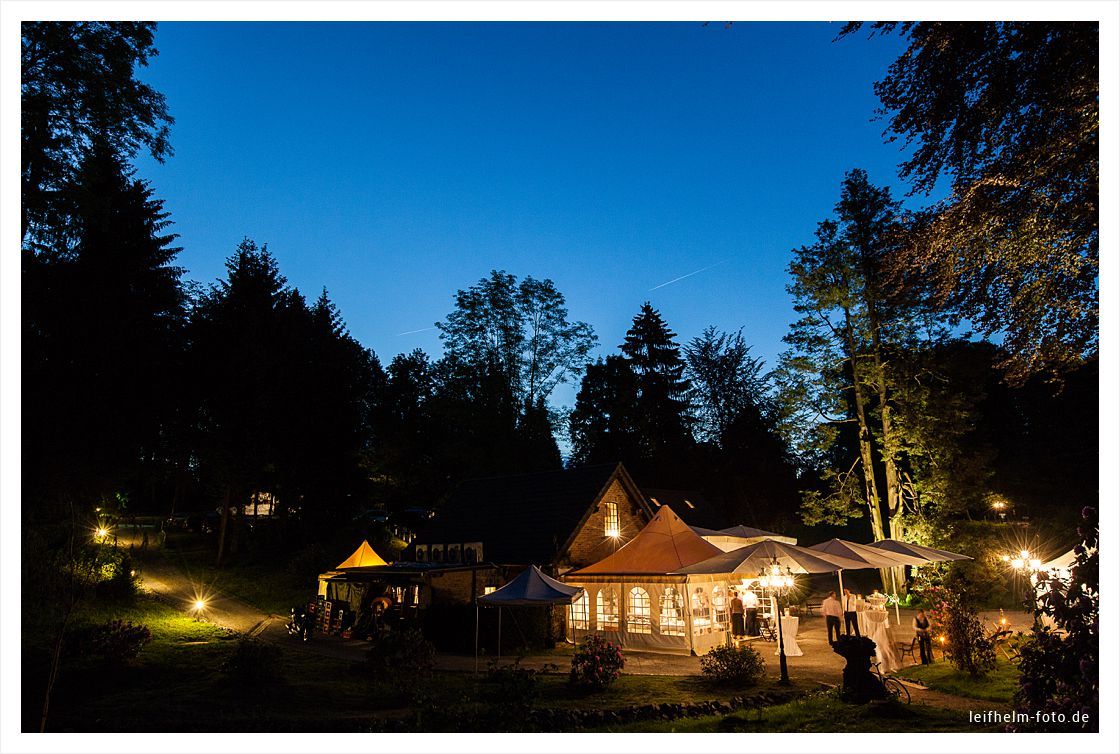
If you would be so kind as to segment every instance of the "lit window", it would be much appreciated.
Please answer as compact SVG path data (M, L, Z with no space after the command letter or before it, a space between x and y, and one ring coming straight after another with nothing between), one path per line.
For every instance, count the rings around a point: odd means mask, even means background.
M728 630L729 618L728 612L729 608L729 604L725 588L721 585L718 585L713 588L712 595L712 602L714 610L714 618L717 630Z
M711 605L705 589L701 586L696 586L692 594L690 607L694 634L707 634L713 630Z
M580 596L576 602L572 604L572 624L574 629L581 630L587 630L589 627L589 596L586 590L582 590Z
M650 600L648 593L643 588L635 587L630 589L627 608L627 632L647 634L652 633L651 624Z
M597 629L617 631L619 627L619 603L618 594L614 587L606 586L599 591L596 598L597 608Z
M617 503L611 502L605 503L604 518L604 532L607 537L617 538L620 534L620 527Z
M484 589L484 595L488 595L493 593L494 592L495 592L497 587L493 586L485 586Z
M661 634L671 636L683 636L685 632L685 626L683 606L683 601L679 592L674 586L667 586L661 596L660 617Z

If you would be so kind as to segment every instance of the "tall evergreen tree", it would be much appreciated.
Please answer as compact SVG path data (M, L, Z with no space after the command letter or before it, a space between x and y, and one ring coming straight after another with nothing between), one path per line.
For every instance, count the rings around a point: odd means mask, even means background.
M103 495L124 491L135 481L143 456L155 452L169 416L177 404L179 365L185 312L180 269L172 264L178 252L166 213L146 182L137 179L113 149L101 143L82 161L73 183L60 190L55 206L65 207L65 222L24 250L23 292L24 452L28 500L38 502L40 494L52 499L85 497L94 500Z
M569 432L572 449L572 462L576 464L590 464L620 462L635 470L642 461L638 412L638 381L627 360L620 355L610 355L587 366L569 421Z

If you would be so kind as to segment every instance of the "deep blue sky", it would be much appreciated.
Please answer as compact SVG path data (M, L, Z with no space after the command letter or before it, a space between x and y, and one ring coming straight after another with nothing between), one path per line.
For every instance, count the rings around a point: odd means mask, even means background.
M189 279L209 283L224 273L223 261L245 235L270 246L288 280L312 299L325 285L356 338L388 362L395 353L419 347L438 355L439 338L432 325L448 313L455 292L495 269L553 279L567 298L570 315L593 325L603 353L615 350L643 300L651 300L684 342L707 325L739 329L772 366L793 313L784 289L790 249L811 240L815 224L832 210L844 172L857 165L904 194L895 174L900 148L883 143L872 86L903 47L899 38L850 38L836 43L837 23L743 23L724 30L722 24L554 24L162 23L156 36L160 54L141 75L165 94L176 122L171 133L175 155L162 165L141 158L139 168L172 213ZM571 405L575 388L561 386L553 402ZM653 287L713 264L714 268L652 291Z

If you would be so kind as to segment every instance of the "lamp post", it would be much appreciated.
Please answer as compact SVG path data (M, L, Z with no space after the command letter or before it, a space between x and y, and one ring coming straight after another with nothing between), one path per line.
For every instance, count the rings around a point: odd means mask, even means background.
M784 638L782 624L782 617L778 597L793 585L793 575L787 567L787 574L782 574L780 565L775 557L769 568L769 572L762 575L759 579L760 586L771 590L774 601L774 605L778 627L780 685L790 685L786 656L784 646Z
M1003 554L1000 559L1012 570L1015 580L1015 590L1018 591L1020 584L1019 580L1020 576L1024 578L1031 589L1026 594L1026 602L1030 612L1030 606L1035 598L1034 591L1034 579L1031 577L1042 569L1042 561L1029 551L1024 549L1013 555Z

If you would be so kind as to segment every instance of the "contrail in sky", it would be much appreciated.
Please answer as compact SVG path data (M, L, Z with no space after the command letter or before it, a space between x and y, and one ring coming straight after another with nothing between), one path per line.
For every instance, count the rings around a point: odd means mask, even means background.
M434 325L433 327L429 327L412 330L400 333L397 334L397 337L412 334L418 333L435 329Z
M724 263L723 261L716 263L681 276L653 287L648 290L653 291L658 289L675 283L695 275L711 269Z

